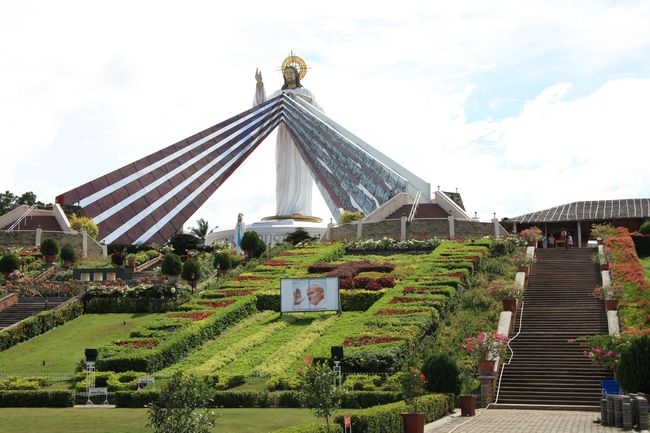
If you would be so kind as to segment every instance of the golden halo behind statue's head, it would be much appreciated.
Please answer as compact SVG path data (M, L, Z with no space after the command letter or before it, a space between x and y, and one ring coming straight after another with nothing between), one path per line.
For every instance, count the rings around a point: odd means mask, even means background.
M306 76L307 72L307 66L305 61L301 57L297 56L292 53L289 57L288 57L282 62L281 71L284 72L285 67L291 66L295 68L298 72L300 81Z

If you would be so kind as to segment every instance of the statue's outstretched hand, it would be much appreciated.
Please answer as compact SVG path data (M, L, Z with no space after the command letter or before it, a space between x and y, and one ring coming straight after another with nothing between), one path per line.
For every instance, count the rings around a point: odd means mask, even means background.
M260 71L256 68L255 78L257 83L261 85L262 84L263 84L262 76L261 71Z

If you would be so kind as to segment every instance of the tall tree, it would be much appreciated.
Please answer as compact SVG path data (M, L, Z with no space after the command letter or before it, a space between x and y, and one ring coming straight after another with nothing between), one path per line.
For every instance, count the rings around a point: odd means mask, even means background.
M205 237L207 234L209 229L209 225L208 221L202 218L201 218L196 221L197 226L190 229L190 232L201 239L205 239Z

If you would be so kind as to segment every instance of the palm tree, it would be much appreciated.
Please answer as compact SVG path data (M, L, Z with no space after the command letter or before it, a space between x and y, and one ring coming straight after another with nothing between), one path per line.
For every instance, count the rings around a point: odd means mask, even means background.
M209 225L208 221L202 218L201 218L196 221L196 223L197 227L190 228L190 232L201 239L205 239L205 237L207 234L209 229Z

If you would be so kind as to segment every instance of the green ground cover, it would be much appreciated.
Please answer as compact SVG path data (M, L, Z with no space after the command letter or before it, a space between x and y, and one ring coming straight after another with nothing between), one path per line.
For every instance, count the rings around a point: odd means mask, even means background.
M0 372L45 374L51 372L62 373L73 372L79 361L84 358L84 348L92 348L117 340L127 338L132 330L154 320L159 314L88 314L80 317L37 337L0 352Z
M650 256L640 259L640 261L643 267L645 272L645 276L647 281L650 281Z
M105 409L71 408L59 409L37 408L0 408L1 429L2 433L89 433L152 433L152 429L145 426L147 422L147 411L143 409ZM256 408L252 409L214 409L221 416L213 432L243 433L257 432L262 433L269 432L290 426L316 422L318 421L310 412L304 409L269 409Z

